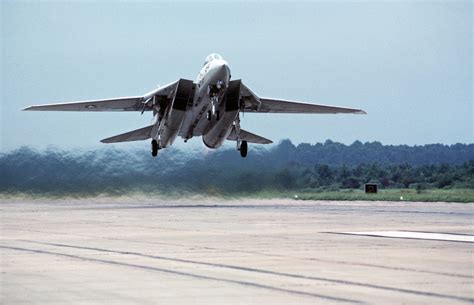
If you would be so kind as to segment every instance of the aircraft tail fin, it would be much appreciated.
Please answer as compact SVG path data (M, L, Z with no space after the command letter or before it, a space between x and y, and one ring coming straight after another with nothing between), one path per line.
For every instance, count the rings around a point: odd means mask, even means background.
M240 130L240 140L244 140L250 143L263 144L269 144L274 143L270 140L265 138L249 132L245 130L241 129ZM227 140L236 141L237 139L235 129L233 129L227 138Z
M135 130L114 136L102 140L99 142L106 143L110 143L125 142L134 141L145 140L151 138L151 132L153 127L152 125L146 127Z

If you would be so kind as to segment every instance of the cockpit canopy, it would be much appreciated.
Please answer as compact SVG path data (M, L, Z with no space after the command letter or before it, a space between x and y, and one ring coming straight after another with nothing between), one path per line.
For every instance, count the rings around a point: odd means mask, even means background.
M213 60L221 60L223 59L220 55L216 53L213 53L207 56L205 61L203 65L204 66Z

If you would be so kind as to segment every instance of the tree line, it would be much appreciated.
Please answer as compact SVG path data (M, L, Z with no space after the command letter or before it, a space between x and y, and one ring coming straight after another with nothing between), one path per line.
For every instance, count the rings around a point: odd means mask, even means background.
M397 145L383 145L377 142L362 143L357 141L349 146L329 140L323 143L294 145L286 140L268 149L252 145L247 158L242 159L233 148L191 153L174 148L163 150L157 158L152 158L147 150L140 149L128 150L108 146L102 149L80 152L50 148L40 151L25 147L13 151L0 153L0 193L20 192L68 194L123 193L133 190L171 192L196 192L249 193L264 190L313 190L322 189L361 188L366 182L376 182L383 188L474 188L474 144L462 144L448 145L434 144L417 146Z

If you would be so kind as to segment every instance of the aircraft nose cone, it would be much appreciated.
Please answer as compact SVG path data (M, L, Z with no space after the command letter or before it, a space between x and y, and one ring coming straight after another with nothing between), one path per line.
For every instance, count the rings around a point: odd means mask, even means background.
M218 67L217 65L217 73L221 78L223 80L228 80L230 77L230 69L226 63L222 63L221 65L220 63Z

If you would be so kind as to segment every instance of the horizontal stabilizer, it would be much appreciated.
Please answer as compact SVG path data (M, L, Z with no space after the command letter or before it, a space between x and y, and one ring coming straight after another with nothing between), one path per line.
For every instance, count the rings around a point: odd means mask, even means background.
M148 126L146 127L128 132L108 138L101 140L102 143L110 143L125 142L134 141L145 140L151 138L151 133L153 126Z
M242 129L240 129L240 140L244 140L250 143L263 144L269 144L273 143L272 141L263 137L254 134L249 132ZM237 137L236 134L235 129L232 129L232 131L228 137L227 136L227 140L236 141L237 141Z

